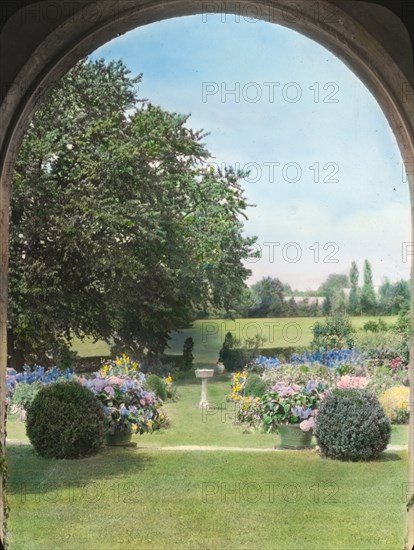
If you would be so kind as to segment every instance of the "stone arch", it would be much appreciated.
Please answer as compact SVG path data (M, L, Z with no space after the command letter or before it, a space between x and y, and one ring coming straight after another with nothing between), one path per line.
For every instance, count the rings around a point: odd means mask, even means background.
M80 59L111 39L132 29L150 23L173 17L198 14L208 19L208 13L225 13L261 19L288 27L320 43L342 60L361 80L374 95L386 116L398 143L405 165L410 189L411 209L414 204L414 140L413 136L414 100L411 47L405 27L397 17L385 8L369 3L350 0L320 0L314 3L307 0L241 0L225 2L217 0L85 0L59 2L45 0L37 3L29 1L7 21L0 36L0 68L2 79L0 114L0 362L0 442L4 442L4 416L6 349L7 260L9 187L16 154L26 127L43 93L53 81L65 72ZM414 484L414 414L410 415L410 464L409 481ZM409 549L414 548L414 506L409 517ZM410 364L411 410L414 406L414 367ZM414 243L414 225L412 221L412 240ZM414 290L411 304L414 311Z

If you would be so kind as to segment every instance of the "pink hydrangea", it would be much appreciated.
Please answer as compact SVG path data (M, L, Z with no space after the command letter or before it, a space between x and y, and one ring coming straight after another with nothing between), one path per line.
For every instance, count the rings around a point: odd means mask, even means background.
M309 417L311 418L302 421L299 425L302 431L308 432L309 431L315 427L315 422L313 417Z
M126 381L122 378L118 376L110 376L106 382L112 385L117 385L122 386L124 383Z
M105 387L104 390L110 397L114 397L114 391L113 387L108 385L108 386Z
M367 385L368 381L368 377L359 377L357 376L343 375L337 383L337 387L341 389L354 388L363 388Z

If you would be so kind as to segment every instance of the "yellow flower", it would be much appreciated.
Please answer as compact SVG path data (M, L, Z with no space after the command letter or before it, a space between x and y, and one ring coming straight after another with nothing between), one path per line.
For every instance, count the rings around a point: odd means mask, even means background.
M383 407L385 412L391 421L397 420L398 416L407 412L407 417L409 413L409 402L410 392L409 387L403 386L394 386L385 391L379 398L380 402Z
M116 361L116 365L120 366L122 362L120 361L122 360L117 359Z
M168 376L166 380L166 382L167 384L171 384L173 380L171 376Z

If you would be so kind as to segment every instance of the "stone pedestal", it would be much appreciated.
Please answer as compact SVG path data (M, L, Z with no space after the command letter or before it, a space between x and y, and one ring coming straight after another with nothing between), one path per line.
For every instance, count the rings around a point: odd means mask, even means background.
M214 374L214 369L197 369L195 372L196 377L201 379L202 384L201 385L201 399L199 403L199 408L208 407L207 386L208 378L211 378Z

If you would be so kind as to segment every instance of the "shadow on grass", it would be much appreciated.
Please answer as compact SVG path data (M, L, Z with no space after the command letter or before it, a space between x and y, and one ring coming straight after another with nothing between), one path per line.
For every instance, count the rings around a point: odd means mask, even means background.
M390 452L386 451L381 454L381 456L376 460L379 462L384 462L399 461L403 460L399 453L394 452ZM407 451L403 451L401 452L405 452Z
M100 483L105 483L128 474L144 470L151 467L151 457L134 446L121 448L104 447L101 452L94 456L78 459L51 459L40 457L30 444L8 444L6 452L8 468L8 474L6 489L10 494L33 495L55 493L69 486L82 487L95 485L95 490Z

